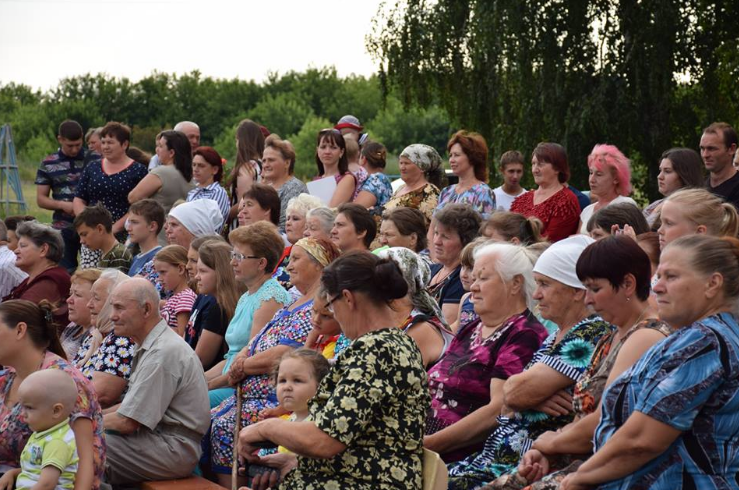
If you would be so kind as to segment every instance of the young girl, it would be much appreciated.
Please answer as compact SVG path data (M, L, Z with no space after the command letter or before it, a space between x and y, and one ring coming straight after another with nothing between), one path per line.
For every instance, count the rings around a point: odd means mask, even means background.
M288 420L297 422L304 421L308 416L308 402L316 394L319 383L328 372L330 368L328 361L320 353L310 349L303 348L290 351L281 357L274 373L274 378L277 398L281 406L286 410L293 413ZM279 452L287 452L282 447Z
M472 272L474 265L474 250L481 245L490 242L486 237L479 237L464 247L460 255L461 266L460 273L460 280L465 291L468 291L461 297L459 308L458 319L455 323L451 325L452 331L456 332L460 326L464 325L476 319L477 317L470 299L470 291L473 281Z
M330 362L334 361L337 356L349 345L350 340L342 334L339 324L334 318L332 313L327 308L328 299L324 288L319 288L315 295L313 305L311 311L311 323L313 328L306 340L306 347L320 353Z
M161 249L154 257L154 267L159 277L159 281L165 291L171 292L171 297L165 301L161 308L161 313L164 320L169 326L177 331L183 337L196 296L192 289L188 287L187 260L187 251L184 247L177 245L170 245Z

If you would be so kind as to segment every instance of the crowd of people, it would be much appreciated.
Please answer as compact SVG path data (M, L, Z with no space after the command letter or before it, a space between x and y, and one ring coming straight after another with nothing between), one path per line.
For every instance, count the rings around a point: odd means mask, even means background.
M201 145L199 125L186 120L157 135L154 158L131 146L131 129L116 121L88 131L69 119L58 127L59 150L40 163L36 178L38 206L55 211L50 225L29 216L8 216L0 225L0 490L54 488L85 490L137 488L142 482L202 476L226 488L421 489L425 455L437 453L448 468L448 489L523 489L736 488L739 474L739 213L738 133L725 122L705 127L697 150L668 148L658 163L660 199L641 209L632 197L630 160L615 145L596 144L588 158L589 194L570 186L567 152L561 145L544 141L530 151L534 190L520 186L528 167L520 150L505 151L500 159L501 186L490 186L489 149L482 135L460 130L447 141L449 177L437 149L413 142L399 156L400 182L385 175L387 149L364 134L359 119L349 115L316 135L316 179L327 179L332 193L316 195L294 173L296 155L292 144L252 120L241 121L236 132L236 160L230 170L215 149Z

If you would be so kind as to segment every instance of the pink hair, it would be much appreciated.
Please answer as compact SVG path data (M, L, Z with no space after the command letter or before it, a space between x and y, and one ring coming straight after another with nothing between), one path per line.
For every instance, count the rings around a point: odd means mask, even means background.
M598 144L593 149L591 153L588 157L588 169L595 167L596 170L603 171L607 167L611 170L618 182L617 187L617 193L622 196L628 196L631 192L632 188L630 180L631 176L630 161L616 146L604 144Z

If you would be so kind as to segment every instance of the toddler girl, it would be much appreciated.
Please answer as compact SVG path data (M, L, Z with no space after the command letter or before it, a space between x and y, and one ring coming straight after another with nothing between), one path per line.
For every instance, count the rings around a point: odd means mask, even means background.
M159 277L159 281L165 291L171 292L171 296L161 305L161 313L164 320L169 326L177 331L183 337L196 296L195 292L188 286L187 259L187 250L179 245L170 245L161 249L154 257L154 267Z

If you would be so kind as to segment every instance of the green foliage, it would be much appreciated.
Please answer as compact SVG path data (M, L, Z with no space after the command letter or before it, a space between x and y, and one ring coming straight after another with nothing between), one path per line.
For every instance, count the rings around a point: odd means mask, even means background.
M371 136L385 145L389 152L399 154L408 145L414 143L424 143L436 148L442 156L446 151L446 145L451 133L447 114L437 106L426 108L415 107L407 111L396 98L389 98L386 109L378 113L376 117L365 126L371 132Z
M295 147L296 155L295 175L304 180L310 180L316 175L317 171L315 160L316 142L317 135L320 130L330 126L330 122L326 119L313 116L307 119L302 126L297 134L289 138Z
M296 133L302 127L302 122L312 115L313 111L306 101L298 94L290 92L277 94L276 96L268 95L258 103L248 114L249 118L268 128L270 132L279 134L282 138L283 136Z

